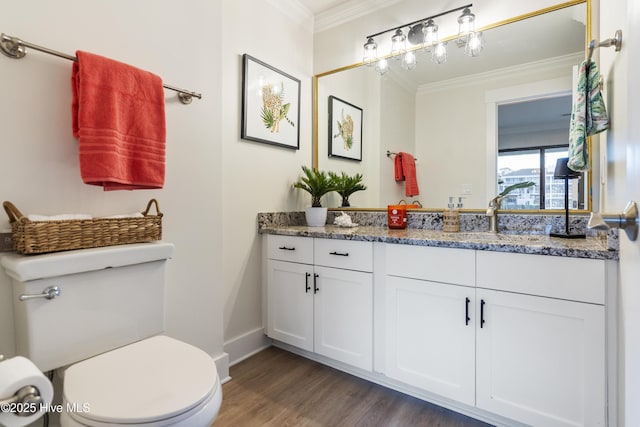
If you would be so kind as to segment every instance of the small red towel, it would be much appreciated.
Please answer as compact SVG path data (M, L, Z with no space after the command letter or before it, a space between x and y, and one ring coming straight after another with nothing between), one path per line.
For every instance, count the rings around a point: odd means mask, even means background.
M72 111L74 136L79 138L79 152L81 176L86 184L103 186L104 190L123 190L163 188L165 173L165 142L166 136L164 102L164 92L161 78L149 72L94 54L77 51L78 61L73 64L72 76L73 96Z
M410 197L419 195L415 162L414 158L411 154L404 152L398 152L394 160L395 172L395 181L405 181L405 193L407 197Z

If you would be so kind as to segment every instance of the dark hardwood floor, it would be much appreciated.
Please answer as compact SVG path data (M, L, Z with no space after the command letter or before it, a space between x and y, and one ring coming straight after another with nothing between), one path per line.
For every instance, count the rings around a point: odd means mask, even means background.
M223 385L223 403L218 417L214 423L215 427L232 426L236 427L265 426L385 426L409 427L428 426L448 427L489 426L487 424L406 395L369 382L274 347L271 347L231 368L231 381Z

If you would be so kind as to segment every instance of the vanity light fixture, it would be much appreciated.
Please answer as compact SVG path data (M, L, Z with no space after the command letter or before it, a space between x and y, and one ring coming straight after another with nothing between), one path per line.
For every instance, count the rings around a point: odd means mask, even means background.
M405 52L402 59L402 64L403 68L407 70L411 70L415 68L417 65L417 63L415 51L410 50Z
M406 38L401 29L397 29L395 33L392 37L392 41L391 54L392 57L397 60L401 59L401 55L406 52Z
M379 59L376 63L375 69L381 76L385 75L388 71L389 67L387 59L383 57Z
M466 54L472 57L478 56L483 49L484 45L481 32L475 32L475 16L470 9L473 5L469 4L460 7L445 11L435 15L373 34L366 37L367 41L364 45L363 63L370 66L374 64L377 71L383 76L389 70L386 58L391 57L397 60L402 60L402 67L407 70L416 69L417 59L416 54L418 49L422 48L427 52L431 52L432 60L439 64L446 62L447 58L446 41L439 41L438 26L434 20L445 15L455 12L463 11L457 19L458 25L458 37L452 36L445 40L456 39L456 43L459 47L463 47ZM375 38L391 31L395 32L391 38L391 49L388 55L379 55ZM406 37L403 29L407 29Z
M465 51L468 56L475 57L479 56L484 47L484 41L482 37L482 32L474 32L469 35L467 43L464 45Z
M422 29L423 33L423 47L426 51L430 51L434 46L438 44L438 26L434 23L433 19L429 19L424 25Z
M432 55L432 59L435 63L440 64L442 64L446 62L447 58L447 51L446 46L447 42L440 42L433 48Z
M463 10L462 14L458 18L458 22L459 26L458 37L456 41L459 47L465 46L468 42L470 38L471 34L475 32L475 16L468 7Z
M363 61L366 65L371 66L375 64L377 60L377 44L372 37L369 37L367 41L364 45L364 50Z

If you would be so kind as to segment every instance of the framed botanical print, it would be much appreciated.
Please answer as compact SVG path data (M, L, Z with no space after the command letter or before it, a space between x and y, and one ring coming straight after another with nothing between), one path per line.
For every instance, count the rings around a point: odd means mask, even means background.
M329 139L328 144L330 157L338 157L358 161L362 161L362 133L363 113L362 109L352 104L333 96L329 96Z
M299 124L300 114L300 80L293 77L247 54L243 54L242 113L241 138L285 147L293 149L299 149L299 142L300 128Z

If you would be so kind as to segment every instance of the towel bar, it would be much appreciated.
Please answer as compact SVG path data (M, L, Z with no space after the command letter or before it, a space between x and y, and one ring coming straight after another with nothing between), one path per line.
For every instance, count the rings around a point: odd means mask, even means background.
M397 155L397 153L395 152L393 152L389 150L386 151L386 156L390 158L393 156ZM414 157L414 160L417 161L418 159Z
M592 55L595 48L602 47L608 47L615 46L615 51L617 52L621 50L622 42L622 30L617 30L613 38L608 39L598 42L595 40L591 40L589 44L589 51L588 55L587 62L591 62Z
M60 52L28 42L22 40L16 37L9 36L3 33L0 36L0 50L7 56L14 59L20 59L26 56L26 51L25 46L41 52L76 62L78 61L77 57ZM178 93L178 97L181 103L186 104L191 103L193 97L200 99L202 98L202 94L182 89L167 84L163 84L164 88L174 91Z

